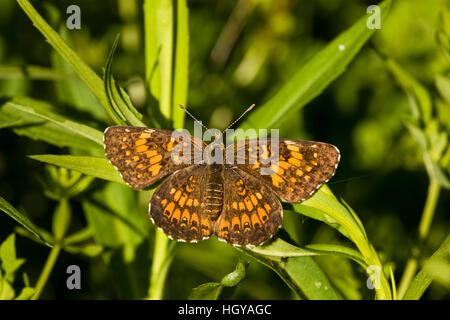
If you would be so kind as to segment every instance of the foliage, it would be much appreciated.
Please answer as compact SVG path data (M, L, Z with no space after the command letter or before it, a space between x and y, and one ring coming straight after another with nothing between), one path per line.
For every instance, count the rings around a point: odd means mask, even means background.
M77 298L125 298L138 299L187 298L191 299L266 298L347 299L420 299L423 294L440 299L448 297L449 278L444 276L449 269L448 218L440 215L448 209L448 199L439 209L438 198L449 188L450 154L448 135L450 127L449 70L450 16L444 0L431 9L423 0L416 2L383 0L380 4L382 29L367 29L365 8L353 1L299 4L294 1L219 1L217 5L183 0L132 1L118 0L114 7L121 23L104 22L111 5L79 1L83 14L82 30L65 29L65 1L32 5L29 0L6 1L1 3L3 15L25 21L34 39L28 39L39 51L18 55L19 63L10 56L0 68L0 133L3 140L10 139L17 148L0 150L0 176L5 175L7 183L0 186L0 210L6 213L0 235L12 233L10 217L20 224L14 231L25 238L18 248L36 248L49 257L44 261L30 252L17 260L13 233L1 245L0 297L8 299L54 297L60 294ZM129 188L103 154L102 131L111 124L173 129L191 126L178 104L187 105L213 126L224 128L227 119L249 100L262 103L240 124L240 128L280 128L280 136L326 141L339 146L344 156L332 189L325 184L312 197L299 204L284 203L284 226L273 240L260 247L235 248L212 239L198 244L176 244L152 225L147 216L149 198L154 189L136 192ZM48 285L62 278L69 256L89 268L89 289L81 293L59 292ZM401 39L404 29L396 23L411 24L412 18L403 14L423 10L422 19L433 26L433 35L421 34L428 41L419 49L405 39L405 49L398 49L393 39ZM405 210L418 215L425 200L417 237L411 240L401 228L414 229L417 222L406 221ZM17 269L31 266L42 271L18 283ZM1 25L0 58L9 57L1 51L4 41L20 47L21 42L4 34ZM320 19L327 19L327 32L317 35L313 29ZM27 195L30 191L46 205L40 212ZM27 167L23 172L9 171L15 161ZM334 15L341 5L350 10L348 16ZM19 177L34 181L34 187L24 186ZM414 61L414 56L427 57L425 66ZM428 192L425 196L425 171L428 175ZM381 219L393 219L400 229ZM208 13L215 7L219 20ZM207 108L212 100L219 108ZM310 16L308 10L323 13ZM43 47L44 38L52 48Z

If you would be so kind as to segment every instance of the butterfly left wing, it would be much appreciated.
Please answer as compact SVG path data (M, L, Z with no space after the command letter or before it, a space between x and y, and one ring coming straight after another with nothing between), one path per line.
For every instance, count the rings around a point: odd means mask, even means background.
M171 239L181 241L196 242L208 238L212 233L212 222L204 211L204 204L206 201L206 195L205 188L207 172L206 166L202 165L192 166L177 171L162 182L153 195L150 201L149 215L156 226L164 231Z
M223 210L219 217L215 222L214 227L214 231L218 238L234 245L242 246L253 245L259 245L268 240L279 231L282 221L282 207L280 202L275 195L261 180L238 168L226 168L224 171L224 197Z
M272 148L272 139L251 139L240 141L227 147L227 154L234 154L234 160L235 166L262 180L282 199L288 202L296 203L304 200L311 196L321 185L329 181L335 172L340 158L339 150L333 145L321 142L278 139L278 155L273 164L269 162L270 158L276 154ZM272 169L270 174L261 174L263 169L268 169Z
M104 146L107 158L115 167L120 173L125 182L135 189L142 189L152 184L167 175L194 163L194 158L196 150L201 150L196 154L202 154L205 145L202 141L189 135L184 142L184 136L173 136L173 131L160 129L154 129L143 127L111 126L106 129L104 135ZM171 153L181 142L189 146L185 149L190 151L190 164L178 163L173 163ZM182 156L182 149L179 155Z

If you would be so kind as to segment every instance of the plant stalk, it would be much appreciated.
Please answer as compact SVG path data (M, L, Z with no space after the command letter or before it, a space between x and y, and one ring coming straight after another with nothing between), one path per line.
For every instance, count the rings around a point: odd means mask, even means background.
M34 294L31 299L34 300L40 299L39 298L46 284L55 264L61 250L61 248L60 244L56 243L52 248L46 262L37 282L35 289L36 290Z
M438 201L441 188L440 184L433 178L431 178L429 186L426 200L418 230L418 240L416 244L412 249L412 254L407 262L399 285L398 294L398 298L402 299L418 269L419 263L419 258L421 253L421 249L428 235L433 218L436 206Z
M172 261L173 257L172 250L173 252L174 243L172 244L168 238L163 232L156 228L155 243L153 255L153 260L151 272L150 285L147 299L152 300L158 300L162 299L163 295L165 282L170 265Z

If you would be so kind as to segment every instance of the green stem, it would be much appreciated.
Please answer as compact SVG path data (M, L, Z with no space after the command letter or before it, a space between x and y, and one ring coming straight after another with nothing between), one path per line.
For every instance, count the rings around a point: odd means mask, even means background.
M378 268L380 272L376 275L379 276L379 286L375 286L376 295L378 299L383 300L391 300L392 298L391 288L384 272L383 266L376 251L370 242L361 234L351 234L352 239L357 246L359 250L363 256L365 261L368 266L374 266Z
M59 244L55 244L55 245L51 250L44 267L40 275L36 285L35 290L36 290L32 298L32 300L38 300L43 290L52 271L61 250L61 246Z
M173 257L172 253L175 242L171 243L165 234L161 231L157 229L155 236L155 243L153 255L153 260L151 274L150 285L147 299L154 300L160 300L163 296L164 286L168 271Z
M419 259L421 251L421 248L428 235L438 200L441 187L437 181L432 178L429 185L426 202L423 211L418 230L418 240L416 245L412 249L412 254L407 262L401 279L398 291L398 298L402 299L409 286L409 285L417 271L419 264Z

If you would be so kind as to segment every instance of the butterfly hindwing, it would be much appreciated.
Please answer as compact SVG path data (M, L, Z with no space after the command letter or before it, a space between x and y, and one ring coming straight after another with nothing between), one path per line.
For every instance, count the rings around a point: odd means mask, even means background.
M172 135L173 131L140 127L111 126L106 129L104 135L104 144L106 155L109 160L116 168L120 173L125 182L135 189L142 189L152 184L168 174L173 172L188 165L183 163L175 164L172 160L171 154L174 149L180 143L185 143L182 136L175 139ZM203 142L193 137L189 137L190 141L187 141L190 145L192 164L194 159L194 153L196 149L203 150L204 146Z
M203 211L205 200L205 187L207 170L205 165L199 165L180 169L163 181L154 193L150 201L150 206L149 213L155 225L163 230L170 238L181 241L196 242L208 238L212 233L212 223L208 216Z
M248 173L237 168L226 168L224 171L224 202L223 211L215 223L214 228L216 234L218 238L234 245L244 246L251 245L259 245L269 239L276 234L282 222L282 208L281 204L273 192L259 180Z

